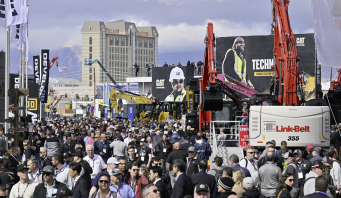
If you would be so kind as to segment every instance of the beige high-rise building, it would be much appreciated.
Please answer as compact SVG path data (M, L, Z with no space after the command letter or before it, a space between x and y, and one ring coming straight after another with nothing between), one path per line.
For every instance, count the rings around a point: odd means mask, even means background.
M97 63L92 64L92 66L84 65L84 58L87 58L91 61L98 59L117 83L122 84L126 82L126 78L127 76L131 77L137 75L133 66L136 62L139 67L138 77L145 71L146 64L151 66L158 63L158 34L157 30L154 26L138 27L133 23L122 20L116 20L105 24L101 21L91 22L85 22L81 30L82 34L82 86L94 86L94 78L96 84L112 83ZM95 70L95 77L94 74L94 68Z

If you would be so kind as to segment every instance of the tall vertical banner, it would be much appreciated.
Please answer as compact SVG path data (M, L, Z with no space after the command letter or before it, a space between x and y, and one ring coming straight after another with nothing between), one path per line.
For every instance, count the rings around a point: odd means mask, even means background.
M113 107L113 113L112 118L115 119L116 119L116 107Z
M40 70L41 79L39 88L39 92L40 100L42 103L46 103L48 99L48 93L49 75L49 50L47 49L41 49L40 64L41 65Z
M134 118L133 107L129 107L128 110L129 108L128 112L129 110L128 119L129 119L133 121L134 121Z
M40 84L40 66L39 55L35 55L37 56L33 56L33 60L34 76L34 80L35 84Z
M314 22L314 30L316 42L317 53L317 57L318 61L321 65L330 67L341 68L341 58L340 54L341 48L341 1L337 0L312 0L311 3L313 12Z

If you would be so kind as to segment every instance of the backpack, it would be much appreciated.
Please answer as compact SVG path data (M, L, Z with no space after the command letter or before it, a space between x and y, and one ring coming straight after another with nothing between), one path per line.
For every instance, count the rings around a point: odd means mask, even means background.
M298 198L300 198L304 197L304 186L306 182L310 179L314 178L316 177L311 177L307 178L301 186L299 190Z
M217 183L219 179L222 178L223 172L221 168L221 170L213 169L211 170L215 170L215 178Z

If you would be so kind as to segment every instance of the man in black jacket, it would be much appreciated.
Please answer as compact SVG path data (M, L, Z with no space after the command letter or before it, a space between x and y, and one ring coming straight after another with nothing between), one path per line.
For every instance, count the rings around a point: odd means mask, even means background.
M169 194L168 192L167 185L163 182L161 178L162 174L162 168L158 166L152 166L150 169L149 176L150 182L151 180L156 187L157 187L159 192L160 192L160 196L163 198L169 198Z
M16 176L17 171L15 170L17 170L17 166L21 164L21 163L18 157L20 156L21 152L20 148L15 146L15 147L12 148L12 155L8 158L9 160L8 166Z
M187 195L193 195L193 190L192 183L190 178L184 174L186 168L186 164L181 160L175 160L173 164L173 172L176 176L175 179L175 183L173 189L173 191L170 197L171 198L178 198L183 197Z
M198 167L199 168L199 172L191 176L191 180L193 188L198 184L207 184L210 189L210 197L216 197L217 195L217 184L214 176L210 175L206 173L207 165L207 161L205 160L200 160Z
M168 141L166 133L162 136L162 140L158 145L157 143L156 150L160 151L159 152L159 156L161 160L162 165L161 166L164 170L165 172L166 168L166 162L168 155L169 155L171 151L172 153L173 145Z
M232 178L228 177L223 177L218 180L218 192L220 193L218 197L216 198L226 198L230 196L231 195L236 195L235 192L232 192L232 189L234 185L234 182Z
M186 166L186 175L190 177L195 174L199 172L198 165L199 163L202 159L198 156L196 154L196 150L194 146L192 146L188 148L188 153L189 157L187 157Z
M53 190L51 194L48 194L48 197L52 197L54 193L57 193L57 189L61 187L61 186L65 186L65 184L61 183L54 179L55 173L55 171L53 167L49 165L47 166L45 166L42 172L43 172L43 178L44 182L37 185L34 191L33 197L42 198L47 196L47 187L51 188L52 186Z
M259 192L258 188L255 188L255 184L252 178L253 177L247 177L243 179L243 187L245 191L244 193L243 191L242 198L259 198L260 196L260 190Z
M50 159L47 155L47 149L45 147L41 147L40 150L40 161L41 165L40 163L39 168L41 171L45 166L49 165L52 166L51 157Z
M66 142L63 144L62 145L59 150L59 153L75 153L75 143L76 142L72 141L71 135L69 134L70 133L66 134Z
M82 176L84 178L87 190L88 190L88 194L91 188L91 179L92 169L88 163L88 162L83 160L84 155L83 154L81 151L77 151L74 155L74 159L73 161L80 164L84 171L84 172Z
M72 197L83 198L88 198L89 196L89 189L84 178L80 176L80 173L82 169L82 167L79 163L73 162L69 165L69 172L72 179L73 177L74 181L72 191Z

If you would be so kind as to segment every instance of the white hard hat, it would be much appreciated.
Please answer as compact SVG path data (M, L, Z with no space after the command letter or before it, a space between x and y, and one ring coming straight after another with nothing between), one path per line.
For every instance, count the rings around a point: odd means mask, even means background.
M172 82L174 78L175 79L182 79L186 78L184 76L183 70L181 68L177 67L175 67L175 69L174 67L170 73L169 82Z

